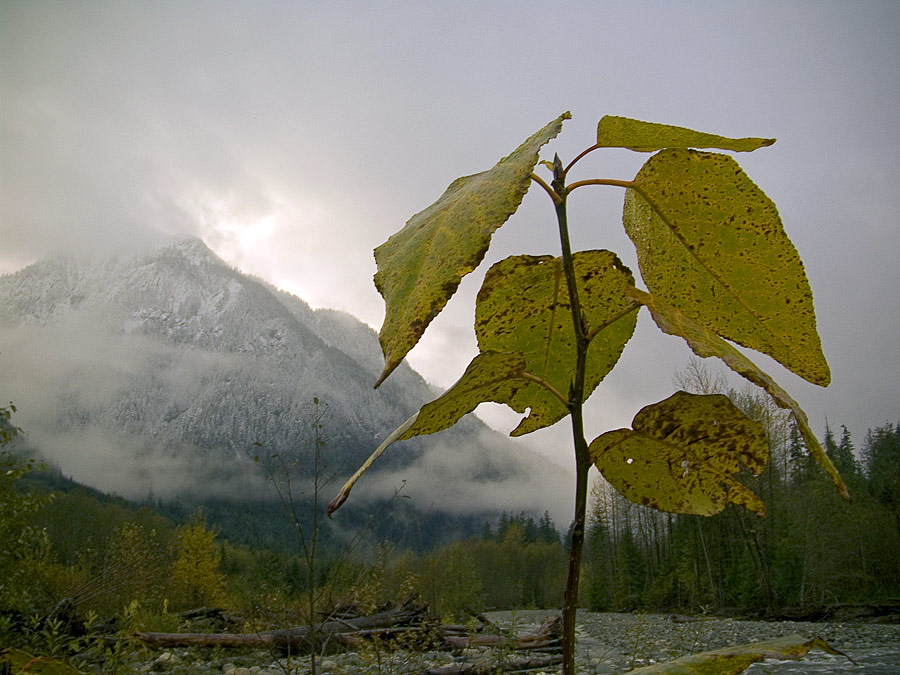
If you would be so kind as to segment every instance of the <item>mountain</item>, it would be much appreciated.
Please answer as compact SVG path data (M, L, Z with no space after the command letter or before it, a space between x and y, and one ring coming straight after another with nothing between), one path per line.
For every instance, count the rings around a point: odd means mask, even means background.
M131 498L222 498L248 501L273 499L273 485L265 480L266 469L282 460L295 465L304 482L313 474L314 420L321 419L323 476L332 477L327 500L388 433L437 393L405 363L377 391L372 388L383 363L375 331L348 314L326 309L314 310L302 300L228 266L200 240L190 238L141 255L99 259L60 257L43 260L0 279L0 398L16 403L29 447L80 483ZM554 510L569 483L566 473L541 456L497 433L471 414L451 430L394 445L356 489L350 502L382 501L400 489L419 509L464 514Z

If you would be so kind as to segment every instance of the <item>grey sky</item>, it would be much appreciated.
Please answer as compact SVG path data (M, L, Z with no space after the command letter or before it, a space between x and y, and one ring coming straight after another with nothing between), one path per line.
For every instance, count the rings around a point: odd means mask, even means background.
M486 169L565 109L574 115L545 153L569 159L593 142L597 120L607 113L739 136L775 136L779 143L738 159L750 176L774 199L808 270L834 383L827 390L808 385L761 356L758 361L806 407L815 430L847 423L859 446L866 428L900 420L900 222L900 2L529 2L59 2L1 0L0 25L0 272L11 272L54 250L101 250L151 244L171 235L197 234L228 261L320 305L346 310L378 328L384 307L372 284L372 249L439 196L454 178ZM550 201L532 189L518 214L497 233L483 269L471 276L410 357L414 367L439 386L452 384L476 351L471 326L473 299L487 264L514 253L557 253ZM690 353L677 339L661 336L644 316L622 362L592 401L589 434L628 424L638 408L672 394L672 370L683 367ZM576 248L612 248L636 271L633 248L620 229L621 191L601 188L576 192L570 204ZM583 162L578 175L631 178L647 156L616 150ZM553 446L566 430L553 429L531 438L539 446ZM490 409L482 414L495 424L514 418Z

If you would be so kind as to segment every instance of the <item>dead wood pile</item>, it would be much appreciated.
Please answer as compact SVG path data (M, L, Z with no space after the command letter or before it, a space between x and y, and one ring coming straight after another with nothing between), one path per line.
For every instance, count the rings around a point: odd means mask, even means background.
M442 649L458 654L501 649L506 655L503 660L505 668L510 671L549 666L561 662L560 617L549 619L532 633L516 636L505 634L496 626L480 615L481 626L473 632L470 627L455 625L442 625L428 614L428 607L408 601L400 606L365 616L353 616L348 611L332 612L328 618L313 625L245 633L138 633L137 637L147 645L167 648L180 647L243 647L275 649L285 653L308 653L312 642L309 635L314 631L316 644L322 652L361 647L373 639L389 642L402 636L405 648ZM487 672L477 659L471 662L459 662L428 671L432 675L464 675ZM497 661L493 659L493 668L497 669Z

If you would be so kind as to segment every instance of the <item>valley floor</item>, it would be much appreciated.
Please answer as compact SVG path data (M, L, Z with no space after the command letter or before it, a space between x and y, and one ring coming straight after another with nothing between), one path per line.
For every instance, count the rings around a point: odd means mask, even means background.
M667 615L649 614L598 613L582 611L578 616L578 672L587 675L624 673L634 668L698 652L796 634L808 637L818 636L854 659L856 666L846 659L814 650L804 660L793 662L766 661L752 666L747 672L752 674L841 673L884 675L900 671L900 623L767 622L716 618L697 622L675 623ZM307 658L279 659L266 651L193 649L143 650L121 655L120 670L109 670L110 664L83 661L77 665L85 671L183 674L192 673L223 673L227 675L305 675L310 672ZM325 675L389 675L426 672L430 669L474 659L498 663L505 655L471 650L456 655L445 652L408 653L398 652L376 654L370 649L360 653L352 652L324 657L319 663L319 672ZM554 612L545 610L489 612L487 618L517 634L530 633ZM557 672L553 667L543 672Z
M900 624L820 622L756 621L717 618L698 622L674 623L668 615L632 613L603 613L579 611L577 627L578 663L583 673L620 673L639 666L662 661L668 661L688 654L796 634L810 637L819 636L835 648L847 654L860 665L856 667L846 659L814 650L803 660L796 662L767 661L753 666L747 673L831 673L848 672L874 674L900 673ZM543 610L489 613L487 617L505 627L515 626L516 632L526 632L541 623L551 613Z

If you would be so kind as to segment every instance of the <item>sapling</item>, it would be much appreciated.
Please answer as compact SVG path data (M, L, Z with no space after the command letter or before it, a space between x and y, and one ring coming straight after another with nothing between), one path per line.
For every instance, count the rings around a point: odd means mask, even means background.
M459 286L462 277L480 265L494 232L516 211L530 185L537 184L551 199L558 228L561 256L510 256L488 269L476 300L475 327L479 351L456 384L416 413L390 435L347 483L329 507L331 513L346 499L355 481L391 443L448 428L483 402L503 403L524 416L510 435L521 436L570 417L576 469L575 511L563 613L563 671L574 674L575 618L584 534L589 470L594 465L614 488L632 501L670 512L713 515L732 502L764 515L764 503L735 477L744 465L757 475L764 469L768 450L762 426L743 415L725 396L679 393L639 410L630 429L611 430L588 442L584 433L584 403L617 362L636 325L638 310L646 307L657 326L666 333L682 337L699 357L717 357L792 413L809 450L846 498L848 490L811 430L800 405L732 343L769 355L788 370L817 385L828 386L831 375L818 337L811 290L800 257L786 234L774 204L729 155L710 151L746 152L772 145L774 138L728 138L678 127L608 116L599 121L596 142L565 165L559 157L539 162L541 148L556 137L571 114L565 113L542 128L488 171L456 179L436 202L410 219L404 228L374 250L378 270L373 281L386 302L386 316L379 336L386 363L377 388L401 362ZM638 288L632 272L610 250L571 250L566 204L574 191L592 185L626 190L622 222L635 247L644 289ZM582 158L606 147L653 153L632 180L601 178L570 181L569 174ZM547 180L535 171L550 171Z

